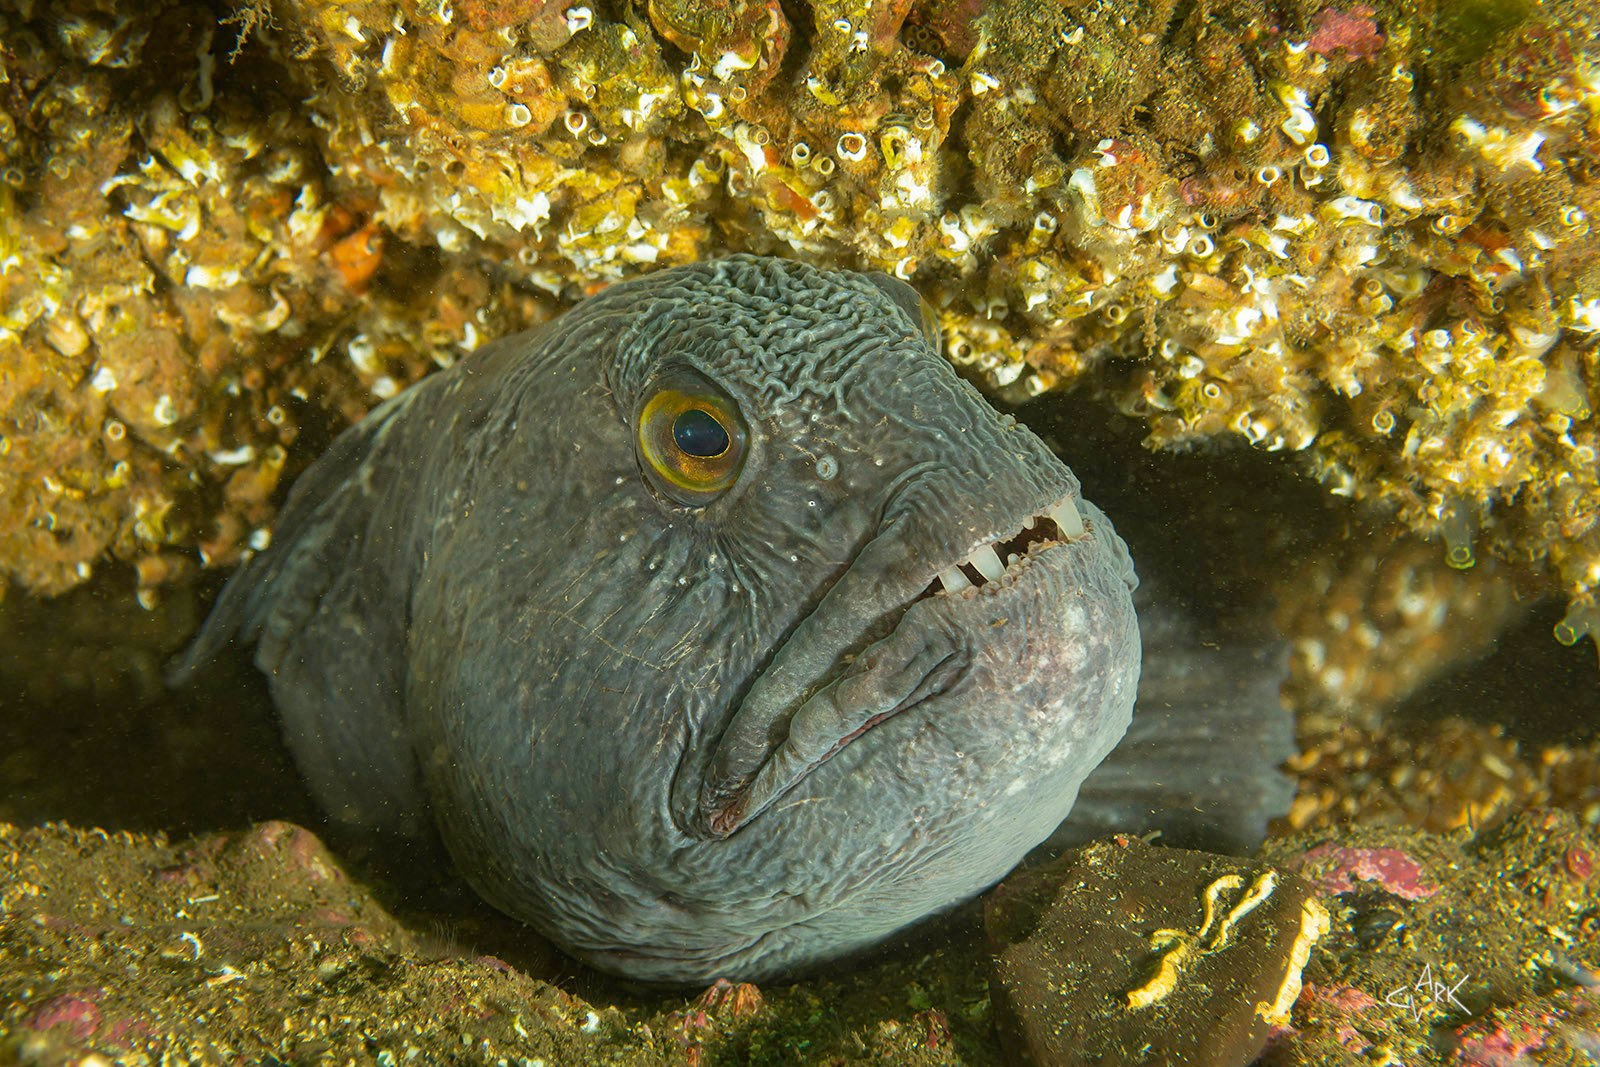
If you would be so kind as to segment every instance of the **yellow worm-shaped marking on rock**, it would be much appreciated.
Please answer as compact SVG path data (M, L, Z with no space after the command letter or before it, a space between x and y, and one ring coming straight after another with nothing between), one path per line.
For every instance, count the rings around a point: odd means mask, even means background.
M1331 921L1327 910L1316 898L1308 898L1303 905L1300 929L1290 951L1288 968L1272 1002L1257 1002L1255 1012L1272 1026L1288 1025L1291 1008L1301 992L1303 971L1315 942L1330 929Z

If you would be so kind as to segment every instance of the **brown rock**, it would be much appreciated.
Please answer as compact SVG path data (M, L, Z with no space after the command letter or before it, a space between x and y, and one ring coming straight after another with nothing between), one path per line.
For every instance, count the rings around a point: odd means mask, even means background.
M1328 916L1302 880L1260 863L1204 853L1152 847L1135 839L1120 836L1075 852L1046 867L1014 873L986 902L985 919L994 954L994 1009L1002 1040L1016 1060L1051 1065L1144 1063L1213 1067L1248 1064L1261 1052L1274 1026L1282 1026L1299 991L1299 976L1317 936L1327 928Z

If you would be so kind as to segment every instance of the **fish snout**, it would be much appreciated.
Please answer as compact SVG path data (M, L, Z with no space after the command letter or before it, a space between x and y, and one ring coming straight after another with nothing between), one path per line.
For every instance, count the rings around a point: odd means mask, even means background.
M1059 611L1075 570L1105 571L1121 542L1097 510L1078 500L1075 486L1004 521L987 518L987 530L912 531L894 519L866 546L752 684L713 750L693 801L686 832L706 840L730 837L844 748L886 721L922 704L950 707L946 696L960 687L975 657L985 661L984 676L994 675L993 663L1047 653L1048 642L1009 648L1027 634L1050 630L1043 617ZM1050 703L1050 694L1031 681L1041 705ZM1131 589L1132 565L1121 568ZM998 630L1008 622L1016 622L1004 636ZM1020 664L1033 678L1032 663Z

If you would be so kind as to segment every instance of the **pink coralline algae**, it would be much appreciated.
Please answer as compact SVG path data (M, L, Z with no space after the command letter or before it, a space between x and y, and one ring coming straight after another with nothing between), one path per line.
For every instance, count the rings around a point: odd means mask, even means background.
M1579 880L1586 880L1594 870L1594 862L1592 854L1585 849L1574 847L1567 850L1564 857L1565 865L1569 873Z
M1349 59L1366 59L1378 54L1384 47L1384 39L1377 29L1373 9L1365 4L1355 4L1348 13L1333 9L1323 10L1316 18L1312 35L1307 43L1310 51L1319 55L1328 55L1336 51L1343 51Z
M1356 880L1375 883L1385 891L1406 900L1425 899L1438 891L1439 886L1433 882L1415 859L1399 849L1342 847L1328 843L1315 847L1306 853L1302 861L1303 867L1321 892L1335 894L1354 891L1358 888ZM1320 869L1321 873L1312 874L1312 868Z
M1545 1046L1538 1033L1517 1028L1516 1030L1495 1029L1466 1036L1457 1048L1451 1063L1457 1067L1519 1067L1535 1062L1527 1058L1526 1053L1541 1049Z
M1590 991L1564 991L1494 1011L1455 1030L1456 1045L1449 1061L1450 1067L1521 1067L1549 1063L1583 1062L1600 1049L1600 997Z
M101 1018L100 1010L95 1002L100 994L96 991L86 995L59 995L43 1002L25 1018L24 1024L27 1028L40 1031L63 1027L79 1040L85 1040L93 1036L99 1027Z
M241 845L246 852L254 852L265 858L281 858L290 869L303 873L313 882L343 881L346 876L324 844L311 831L287 822L275 820L259 824L241 838Z
M1345 1011L1361 1012L1377 1005L1378 1001L1369 994L1362 990L1349 985L1343 985L1331 988L1318 988L1307 983L1305 991L1306 997Z

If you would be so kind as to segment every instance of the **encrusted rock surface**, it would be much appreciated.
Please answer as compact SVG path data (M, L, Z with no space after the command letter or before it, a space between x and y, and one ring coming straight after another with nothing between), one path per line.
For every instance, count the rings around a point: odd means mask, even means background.
M1356 826L1365 828L1407 826L1442 832L1491 827L1530 807L1547 805L1569 811L1589 826L1600 826L1600 744L1527 746L1508 736L1503 727L1451 717L1419 729L1329 730L1302 736L1302 752L1286 768L1299 781L1299 791L1285 822L1289 828L1333 830Z
M509 1055L577 1062L620 1043L612 1063L662 1063L645 1041L612 1033L624 1027L614 1009L603 1017L588 1004L491 957L463 955L408 932L306 829L280 821L232 835L212 835L174 846L163 839L54 825L28 831L0 823L0 1060L25 1063L298 1062L314 1059L436 1062L464 1054L477 1063Z
M1331 492L1367 500L1408 530L1444 539L1458 564L1487 553L1539 569L1570 604L1557 636L1574 642L1595 623L1600 558L1596 335L1599 330L1600 76L1594 7L1580 0L1431 6L1311 0L1194 5L822 0L789 9L771 1L505 4L484 0L284 0L240 4L227 22L199 3L9 2L1 6L0 279L0 568L26 588L52 594L82 581L106 557L138 562L146 597L199 562L224 565L267 536L276 482L342 423L427 370L616 276L738 248L890 270L912 279L938 306L951 357L1016 396L1085 381L1146 423L1154 446L1241 437L1263 448L1298 450Z
M1277 1034L1266 1065L1369 1063L1438 1064L1580 1064L1600 1046L1600 1003L1583 983L1596 962L1600 885L1595 873L1597 840L1567 813L1536 809L1520 814L1491 834L1434 836L1416 831L1358 830L1319 842L1317 834L1298 834L1268 844L1266 859L1297 870L1324 893L1333 922L1305 970L1303 990L1289 1027Z

